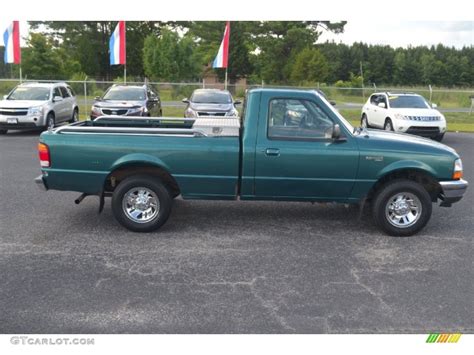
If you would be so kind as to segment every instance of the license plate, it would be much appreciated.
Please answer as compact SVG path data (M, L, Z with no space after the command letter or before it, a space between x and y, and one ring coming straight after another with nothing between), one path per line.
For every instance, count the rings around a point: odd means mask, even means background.
M16 118L8 118L7 121L8 124L16 124L18 123L18 119Z

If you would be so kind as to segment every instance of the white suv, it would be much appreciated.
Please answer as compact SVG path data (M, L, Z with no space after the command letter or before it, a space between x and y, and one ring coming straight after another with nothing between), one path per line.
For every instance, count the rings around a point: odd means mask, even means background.
M57 123L78 121L79 116L79 110L75 94L71 87L64 83L23 83L14 88L0 103L0 134L5 134L8 130L29 129L44 129L55 126Z
M436 109L436 105L430 105L422 96L412 93L392 93L385 92L372 94L362 109L361 122L361 126L365 128L379 128L385 130L413 134L432 138L441 142L446 131L446 121L444 116Z

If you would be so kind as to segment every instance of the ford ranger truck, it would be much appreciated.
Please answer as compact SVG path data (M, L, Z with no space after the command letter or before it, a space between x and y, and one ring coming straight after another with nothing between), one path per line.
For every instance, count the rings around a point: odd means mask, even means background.
M38 147L42 173L35 182L47 189L81 192L78 203L87 195L100 196L99 212L103 209L105 197L110 197L113 214L119 223L130 230L138 232L150 232L156 230L166 222L170 214L174 198L181 195L183 199L254 200L333 202L364 205L370 203L374 221L385 233L395 236L408 236L417 233L428 223L432 212L432 204L439 200L441 206L447 207L461 199L469 184L463 178L462 162L455 150L443 144L412 135L352 127L332 106L327 100L315 91L288 89L259 88L248 91L241 118L198 118L192 119L132 117L128 118L100 117L93 121L79 122L42 133Z

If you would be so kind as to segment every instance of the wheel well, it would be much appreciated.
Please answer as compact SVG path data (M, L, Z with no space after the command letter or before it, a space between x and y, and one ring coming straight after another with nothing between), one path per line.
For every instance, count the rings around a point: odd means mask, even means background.
M54 110L50 110L47 115L48 117L51 113L53 116L53 118L55 118L55 114Z
M376 193L379 190L387 183L395 179L405 179L417 182L417 183L421 184L430 195L433 202L436 202L441 189L439 182L433 177L429 174L421 170L413 169L401 169L389 173L380 178L371 189L367 195L367 199L370 200Z
M75 111L79 112L79 108L80 107L76 106L74 108Z
M180 190L178 185L176 181L169 172L162 168L157 166L146 164L127 164L116 169L111 172L107 177L104 186L104 192L110 192L114 191L116 187L120 184L120 182L131 176L136 175L149 175L158 178L169 189L173 197L180 195Z

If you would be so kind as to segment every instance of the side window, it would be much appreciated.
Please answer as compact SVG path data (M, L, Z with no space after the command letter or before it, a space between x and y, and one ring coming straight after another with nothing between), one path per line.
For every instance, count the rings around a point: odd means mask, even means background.
M284 99L274 99L270 101L268 123L268 138L281 139L287 138L292 139L322 139L331 138L332 133L333 121L312 101L306 100Z
M63 98L67 98L71 96L70 95L68 91L65 87L62 86L60 87L59 88L61 92L61 95Z
M379 96L377 95L372 95L370 99L370 102L371 104L376 106L378 104L378 100Z
M60 91L59 87L55 87L53 90L53 98L57 96L62 97L61 91Z
M76 95L73 89L69 86L67 86L67 89L70 95L70 96L75 97Z
M387 99L385 95L380 95L379 102L384 103L385 103L385 108L389 108L388 107Z

